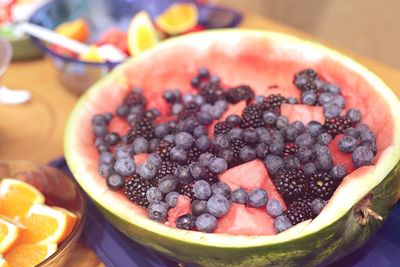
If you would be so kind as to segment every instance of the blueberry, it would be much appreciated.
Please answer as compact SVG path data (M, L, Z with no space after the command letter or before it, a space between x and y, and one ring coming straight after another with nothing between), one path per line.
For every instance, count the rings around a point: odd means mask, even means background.
M121 190L124 186L125 182L125 178L121 175L117 173L114 173L112 174L106 178L106 180L107 186L110 190L115 191Z
M191 210L192 214L196 215L197 216L202 214L206 212L207 212L207 201L195 199L191 204Z
M128 114L130 110L130 107L128 105L124 104L123 105L117 106L116 111L117 116L122 117L126 117Z
M254 144L258 142L259 138L258 134L255 130L251 129L247 129L243 131L243 140L248 143L250 144Z
M142 178L146 180L150 180L154 178L157 173L157 168L153 165L152 164L147 162L148 163L143 164L138 167L137 172Z
M339 165L336 165L331 169L330 173L333 178L337 180L341 180L347 175L347 171L346 170L343 166Z
M196 88L200 85L201 79L200 81L199 77L194 77L191 79L191 83L192 87Z
M98 168L98 172L101 176L105 177L109 177L113 172L114 171L113 166L112 164L100 163L99 167Z
M167 141L172 144L174 144L175 138L176 137L172 134L166 134L168 135L164 136L163 140Z
M143 115L144 111L144 109L142 105L135 105L131 107L129 113L130 111L130 115L131 114L139 115L139 116Z
M149 141L149 145L148 152L150 153L154 152L158 148L160 141L161 140L157 138L153 138Z
M290 125L293 126L300 134L305 132L306 130L305 126L304 126L303 122L299 121L295 121Z
M212 215L208 213L204 213L197 217L195 224L198 231L203 232L209 233L214 231L216 229L217 225L217 218Z
M256 152L254 148L250 146L245 146L241 148L239 152L239 156L240 160L244 162L248 162L253 160L256 159Z
M157 203L151 203L148 208L147 212L149 217L150 218L157 221L161 222L165 222L167 218L168 212L168 205L163 202L159 202Z
M118 158L114 165L114 170L118 173L124 176L128 176L134 173L136 169L136 166L134 160L130 157L128 157Z
M287 99L287 103L290 104L298 104L298 99L294 97L288 97Z
M248 202L250 206L257 208L264 207L268 200L267 192L264 189L260 188L256 188L252 190L248 193L249 198Z
M228 102L226 100L220 99L216 101L214 105L220 107L222 109L224 110L222 111L226 111L228 107Z
M365 130L358 131L358 138L360 141L361 142L375 142L375 136L372 132L371 130L367 129Z
M233 161L235 156L233 151L230 149L224 149L220 151L219 150L218 157L219 157L223 159L227 162L228 165Z
M343 132L344 135L349 136L356 137L357 135L356 131L354 127L348 127L350 128L346 128Z
M270 111L265 111L263 114L263 120L266 125L272 126L276 124L278 118L276 114L274 112Z
M209 112L209 111L212 106L211 104L207 103L205 104L202 106L201 106L200 110L203 111Z
M283 208L281 204L278 200L274 199L271 199L267 201L266 210L269 215L274 218L275 218L281 215L283 211Z
M148 151L149 146L149 142L143 137L137 137L133 142L133 149L136 154L145 153Z
M186 214L177 218L176 222L175 223L177 228L180 229L188 230L192 230L195 226L196 217L194 215L190 214Z
M202 125L197 126L195 129L194 127L193 133L194 137L198 138L202 136L207 135L207 129Z
M99 163L109 164L113 164L114 162L114 158L112 154L113 153L108 152L104 152L100 154L99 159Z
M175 135L175 144L181 147L186 150L187 149L189 149L192 145L194 141L194 139L192 135L186 132L180 132Z
M215 156L211 153L207 152L205 153L204 153L200 155L198 160L200 164L204 167L208 167L211 161L214 157Z
M226 135L222 134L219 134L215 136L214 141L214 149L215 147L216 151L221 151L219 150L225 149L230 147L230 141L228 137Z
M190 93L187 93L183 95L182 99L185 104L189 103L194 101L194 95Z
M257 95L255 98L255 103L258 104L263 104L264 100L265 100L265 96L261 95Z
M103 116L106 122L107 123L108 123L112 120L114 116L111 112L106 112L108 113L104 113Z
M104 116L100 114L95 114L97 115L94 115L91 121L91 122L93 126L96 125L105 125L107 122Z
M226 119L226 121L230 123L235 126L236 126L240 125L241 121L241 117L235 114L233 114L229 115Z
M171 107L171 114L173 115L177 115L183 111L184 109L184 108L183 104L179 103L174 103Z
M299 147L296 154L300 162L305 163L312 161L314 158L314 150L309 147Z
M290 141L294 141L299 134L300 134L299 132L294 126L290 125L285 129L285 132L286 140Z
M288 156L283 159L284 160L284 164L286 169L296 169L296 170L300 169L301 165L301 164L298 158L294 156Z
M103 143L100 144L99 143L96 147L99 153L108 152L109 152L109 146L107 144Z
M149 203L157 203L161 201L162 201L163 197L162 192L158 189L160 188L154 187L150 187L146 192L146 198Z
M323 113L326 118L332 118L340 116L341 110L341 108L337 105L333 103L328 103L323 106Z
M281 171L284 167L284 164L283 159L277 156L273 155L268 155L263 161L265 165L270 176L273 176L277 174L280 169Z
M307 131L313 138L317 137L321 134L323 133L323 128L321 123L317 121L311 121L307 124L306 129L307 127Z
M218 218L228 213L230 206L230 201L222 195L217 194L212 196L211 196L207 202L207 211L212 215Z
M341 109L343 109L345 106L345 100L343 96L339 95L335 95L333 101L331 103L336 105Z
M286 215L281 215L277 217L276 217L274 221L274 226L276 233L279 233L284 231L292 227L292 225L290 221L287 217Z
M204 200L206 200L212 195L211 188L208 182L204 180L198 180L193 184L193 188L194 196L199 199Z
M315 105L315 104L317 100L316 94L312 91L304 91L306 92L302 92L301 97L301 101L303 104L312 106Z
M218 85L221 81L221 78L219 76L213 75L212 75L209 80L210 82L210 83Z
M177 205L179 194L178 192L173 191L171 192L170 192L166 195L165 200L165 201L168 206L168 207L173 208Z
M204 151L208 150L211 145L211 141L209 137L205 135L201 136L196 140L196 146L200 151Z
M321 134L317 137L317 140L318 144L325 145L325 146L332 142L332 136L328 133L325 132Z
M219 194L223 196L228 199L232 198L231 197L231 189L229 185L223 182L219 181L211 186L211 190L213 195L215 195Z
M285 148L285 145L283 141L279 139L275 139L269 146L269 150L272 155L276 155L277 156L283 153Z
M224 108L220 106L215 105L211 106L211 107L209 111L209 113L213 119L220 119L222 116L224 112Z
M333 166L333 159L330 151L326 146L320 145L319 144L314 147L314 149L317 161L317 163L316 167L321 170L327 171L331 169Z
M105 137L108 132L107 126L105 125L94 125L92 129L93 132L96 137Z
M142 116L137 114L131 113L129 114L128 115L126 119L127 121L130 125L134 125L141 117Z
M334 95L328 92L325 92L319 95L321 96L318 97L318 101L321 106L322 106L329 103L333 101L334 97Z
M147 159L147 161L148 163L158 168L161 164L162 163L162 159L161 156L155 153L150 153Z
M314 163L310 162L303 165L303 171L306 176L311 176L316 173L317 173L317 169Z
M199 125L200 125L198 121L193 117L187 117L183 122L182 129L180 129L180 132L184 132L193 133L194 129Z
M342 137L341 137L338 143L338 147L341 152L345 153L349 153L353 151L354 151L357 146L357 141L354 137L348 136L344 136Z
M193 178L189 169L189 166L183 165L184 166L180 166L175 170L174 174L180 183L190 183L193 179Z
M259 142L262 143L271 144L273 141L272 135L270 133L267 129L263 127L260 127L256 129L257 134L258 132L259 138Z
M227 169L227 163L224 159L220 158L212 158L208 167L208 168L211 172L215 174L219 174L223 172Z
M232 140L239 139L241 139L243 135L243 130L240 128L233 128L228 132L227 136Z
M310 134L308 133L303 133L296 137L295 142L299 147L311 147L313 145L314 141Z
M127 146L121 145L120 145L116 147L115 154L116 159L127 157L130 157L133 153L133 148Z
M371 142L367 141L364 141L360 143L360 146L365 146L369 148L373 153L375 156L377 152L376 142L375 141Z
M169 103L173 103L177 101L178 99L176 98L176 94L171 90L165 90L163 94L163 97L165 101Z
M353 165L357 168L362 166L366 166L371 165L374 155L372 150L369 147L365 146L359 146L353 151L352 156Z
M193 101L195 103L199 106L201 106L205 104L205 100L203 96L199 95L195 95Z
M198 73L198 77L201 78L208 78L210 75L208 68L204 67L200 67L202 68L199 68Z
M248 196L247 192L244 189L240 188L236 188L238 189L233 190L231 194L231 198L233 202L241 204L246 204L248 201Z
M196 162L192 162L189 166L189 171L192 177L196 180L200 180L204 178L205 174L205 170L201 164L202 163Z
M353 109L355 108L348 110L346 114L346 115L353 123L357 123L361 121L361 111L357 109Z
M269 152L269 148L268 144L264 143L259 143L256 147L255 149L257 158L263 159L267 156Z
M162 138L168 134L169 134L171 130L168 124L166 123L163 123L156 125L154 129L154 133L156 137L161 138Z
M320 214L324 207L325 207L326 203L323 199L317 198L313 200L310 205L312 210L313 210L314 214L316 215Z
M282 129L287 127L288 123L288 118L285 116L279 116L277 119L276 123L276 127L279 129Z
M201 124L204 125L208 125L212 123L213 119L209 112L205 111L199 111L196 116L197 121Z
M329 83L327 83L323 85L322 88L325 92L328 92L332 94L336 95L340 94L341 90L339 86L335 84Z
M177 186L177 178L172 175L168 175L158 181L158 187L161 192L165 194L166 194L175 190Z
M172 148L170 152L170 156L171 160L176 161L174 162L182 163L186 162L187 158L187 154L185 150L182 147L176 146Z

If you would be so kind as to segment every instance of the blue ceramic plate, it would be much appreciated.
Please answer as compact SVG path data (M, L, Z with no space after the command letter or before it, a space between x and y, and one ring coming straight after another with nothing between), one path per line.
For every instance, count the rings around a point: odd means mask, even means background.
M92 203L88 201L89 202L86 226L83 234L88 245L92 248L103 263L108 267L140 267L144 266L148 267L179 266L177 262L148 248L144 247L133 241L117 230L107 221ZM381 230L374 236L362 247L355 252L332 265L331 267L393 267L400 266L400 203L395 206ZM71 175L64 159L62 158L51 163L54 166L65 171Z

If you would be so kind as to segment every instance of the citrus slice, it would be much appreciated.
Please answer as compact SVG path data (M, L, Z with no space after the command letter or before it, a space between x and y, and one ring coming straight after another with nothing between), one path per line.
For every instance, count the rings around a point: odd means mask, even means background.
M58 243L64 235L67 228L67 215L63 212L56 210L45 205L40 204L36 204L31 207L26 217L21 220L26 228L21 230L21 236L18 240L18 244L34 244L32 243L43 244Z
M85 61L92 62L101 63L105 62L104 58L100 55L98 47L94 45L90 46L86 54L79 55L79 59Z
M53 207L55 210L63 212L66 216L67 217L67 221L66 225L65 230L59 242L60 243L66 239L71 233L75 226L78 218L77 217L75 214L63 208L57 207Z
M19 236L20 230L18 226L8 221L1 218L0 219L0 254L2 254L9 250L15 242Z
M0 267L10 267L10 266L3 256L1 254L0 256Z
M87 23L84 19L80 18L72 21L68 21L61 24L57 27L56 27L55 31L58 33L81 42L86 42L89 36L90 32L89 27Z
M136 55L148 49L153 47L159 41L157 33L152 23L150 16L145 11L141 11L134 16L130 24L128 31L128 48L131 55Z
M48 244L44 245L34 244L19 245L14 248L8 253L5 256L6 263L7 261L10 266L26 267L30 267L35 266L43 261L51 255L57 250L57 245L53 243L54 244Z
M7 179L2 180L0 184L0 192L2 215L15 219L25 216L32 205L36 203L44 203L45 199L41 192L34 187L25 182L14 179Z
M161 14L156 18L155 22L158 28L166 33L172 35L183 33L193 28L197 25L198 21L198 11L196 5L192 3L177 3L173 4Z

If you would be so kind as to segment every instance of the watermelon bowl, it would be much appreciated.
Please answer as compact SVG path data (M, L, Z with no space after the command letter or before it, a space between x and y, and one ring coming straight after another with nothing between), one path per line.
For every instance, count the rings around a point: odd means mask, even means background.
M359 64L339 53L315 43L278 33L248 30L216 30L174 38L116 68L112 73L97 83L81 98L70 116L65 135L65 154L67 162L75 178L110 222L118 229L137 242L186 263L192 263L204 266L305 266L328 265L362 246L382 225L400 195L400 105L397 97L380 79ZM145 210L129 201L122 192L115 192L108 189L104 180L97 172L98 153L93 143L94 138L91 132L91 119L94 114L114 111L131 87L140 86L149 101L148 106L157 107L163 115L167 110L163 101L162 93L165 88L178 88L185 92L193 90L189 81L203 65L229 85L248 84L258 94L277 92L285 96L299 97L300 93L293 85L293 75L300 70L312 67L327 80L341 86L346 102L346 108L356 107L362 111L363 119L376 133L377 153L372 165L360 167L346 176L320 214L314 219L304 221L278 234L249 234L240 229L235 233L205 233L174 228L147 218ZM310 120L315 112L308 107L304 108L286 108L289 119ZM116 131L127 130L123 123L118 121L111 126ZM249 167L247 176L257 175ZM343 158L343 166L351 159Z

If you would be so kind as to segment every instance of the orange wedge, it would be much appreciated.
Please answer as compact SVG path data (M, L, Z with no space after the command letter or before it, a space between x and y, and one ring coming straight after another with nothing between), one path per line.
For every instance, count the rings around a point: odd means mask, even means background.
M0 267L10 267L10 266L3 256L1 254L0 256Z
M73 39L77 40L81 42L86 42L89 36L90 32L89 27L87 23L84 19L80 18L72 21L68 21L61 24L55 29L56 32Z
M9 217L9 218L18 219L26 215L28 211L33 204L40 203L44 203L45 199L41 192L34 187L24 182L14 179L3 179L0 184L0 198L2 203L1 211L2 215Z
M66 239L71 233L75 226L78 218L77 217L75 214L65 209L58 207L53 207L53 209L63 212L66 216L67 218L67 222L65 230L61 238L58 243L60 243Z
M153 25L150 16L145 11L141 11L134 16L130 24L128 31L127 39L128 43L128 48L131 55L136 55L154 46L158 43L159 39L156 30Z
M197 25L198 21L198 11L196 5L192 3L176 3L173 4L161 14L156 18L155 22L158 28L168 34L173 35L180 34L185 32L191 29Z
M21 223L27 228L21 230L21 236L18 240L18 244L43 244L58 243L63 237L65 232L68 227L67 222L67 215L63 212L56 210L45 205L40 204L36 204L31 207L26 217L21 220Z
M25 245L21 245L14 248L7 254L5 255L5 259L10 266L26 267L30 267L35 266L43 261L51 255L57 250L57 245L55 244L37 245L39 244L27 244Z
M19 227L11 222L8 221L4 219L0 218L0 254L2 254L9 250L15 243L18 238L20 231Z

